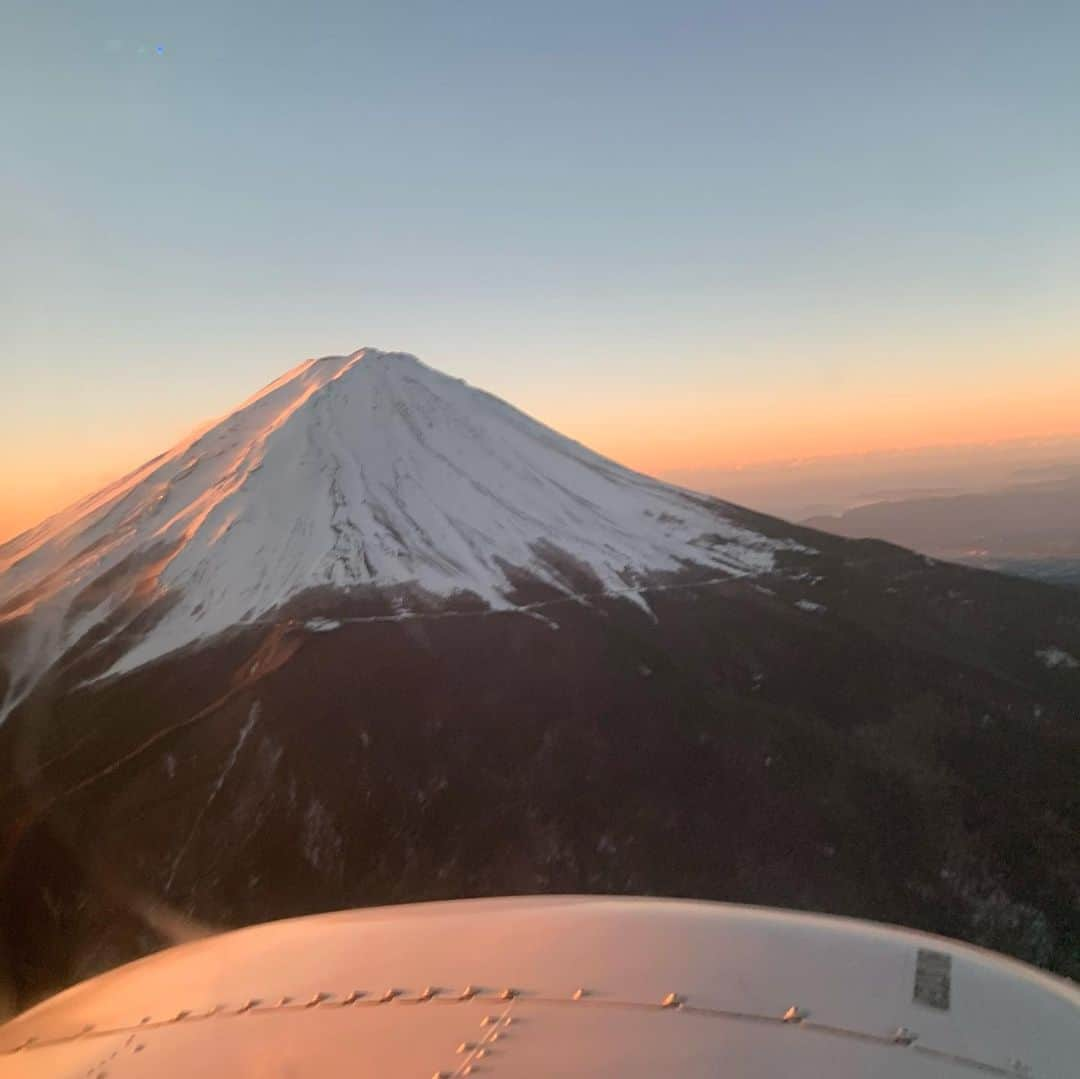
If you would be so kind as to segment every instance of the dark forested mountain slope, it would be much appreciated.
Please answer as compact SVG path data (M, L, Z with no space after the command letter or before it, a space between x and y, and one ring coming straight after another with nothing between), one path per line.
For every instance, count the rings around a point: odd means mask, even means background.
M0 690L9 713L0 733L5 854L0 913L12 985L19 1002L189 933L309 911L384 902L502 893L594 891L711 897L846 913L927 928L996 947L1065 973L1079 974L1080 593L931 561L883 543L829 537L631 474L480 393L416 364L361 353L332 362L333 379L305 364L221 425L1 552ZM241 588L221 569L243 564Z

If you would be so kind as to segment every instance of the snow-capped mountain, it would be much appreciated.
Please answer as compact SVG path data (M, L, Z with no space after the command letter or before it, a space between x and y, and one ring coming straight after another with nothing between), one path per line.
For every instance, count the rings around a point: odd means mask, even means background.
M559 434L485 392L437 372L409 355L366 350L307 362L280 378L220 422L0 549L0 618L19 625L7 711L32 688L35 678L89 632L122 645L108 673L125 671L234 626L263 618L306 589L403 588L426 598L470 593L496 610L515 606L513 574L523 572L568 594L578 590L561 559L595 579L595 588L645 603L638 590L647 578L697 565L725 575L767 571L780 544L733 523L719 504L629 471ZM409 600L399 597L400 617L409 617Z
M496 400L403 355L364 350L301 365L202 433L0 549L0 950L19 1002L198 930L346 907L489 894L597 892L688 896L823 910L940 930L1078 976L1076 765L1080 755L1080 593L941 563L887 544L834 537L660 483L620 467Z

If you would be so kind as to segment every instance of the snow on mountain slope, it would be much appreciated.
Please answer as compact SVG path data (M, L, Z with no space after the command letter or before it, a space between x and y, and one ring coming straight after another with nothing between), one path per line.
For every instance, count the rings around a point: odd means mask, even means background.
M0 623L18 624L5 660L12 675L4 715L62 653L95 626L132 641L109 673L124 671L272 611L290 598L312 587L404 586L439 598L470 591L493 608L512 607L507 567L518 567L565 592L574 590L545 553L556 549L590 570L604 589L629 593L646 575L699 565L730 575L768 571L782 543L751 532L726 519L723 506L622 468L496 399L402 354L365 350L303 363L245 403L236 412L119 481L0 548Z

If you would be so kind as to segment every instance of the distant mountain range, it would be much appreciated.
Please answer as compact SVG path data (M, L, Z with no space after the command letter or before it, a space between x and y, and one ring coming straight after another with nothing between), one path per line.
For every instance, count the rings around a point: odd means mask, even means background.
M894 497L849 509L842 514L813 516L804 522L807 526L854 538L880 538L940 557L1080 588L1080 469L1073 473L1048 479L1035 478L996 490L911 497Z
M929 928L1003 949L1062 972L1080 973L1077 763L1080 759L1080 593L943 563L878 541L853 541L794 525L634 473L411 356L368 350L301 364L209 429L0 549L0 813L5 839L0 918L16 1002L204 928L347 906L466 895L580 891L701 896L847 913Z

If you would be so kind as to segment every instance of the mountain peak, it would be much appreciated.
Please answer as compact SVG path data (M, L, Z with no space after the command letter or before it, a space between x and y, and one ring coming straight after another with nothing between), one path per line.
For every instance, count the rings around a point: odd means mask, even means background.
M363 348L351 354L307 361L272 383L216 424L0 551L0 620L18 624L17 670L7 706L28 690L39 673L87 633L125 642L108 673L123 671L273 613L302 593L322 588L340 597L391 589L399 610L467 595L493 609L515 609L522 575L566 595L576 594L586 579L592 591L617 593L644 606L647 583L694 567L727 576L769 570L779 544L738 526L724 506L624 469L502 402L403 353Z
M399 351L388 351L369 346L363 346L346 355L335 355L325 356L308 362L319 368L332 368L343 364L346 369L360 363L370 366L384 366L388 367L399 366L425 367L415 355Z
M398 362L423 366L418 358L410 353L398 351L386 351L370 346L363 346L350 354L349 359L354 360L363 360L370 363L378 362L389 363Z

